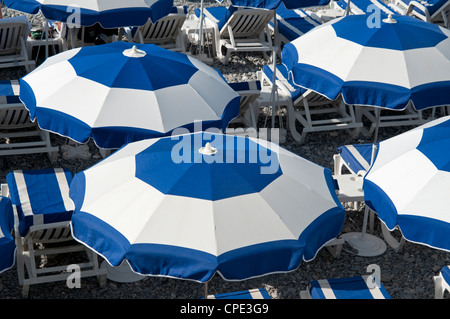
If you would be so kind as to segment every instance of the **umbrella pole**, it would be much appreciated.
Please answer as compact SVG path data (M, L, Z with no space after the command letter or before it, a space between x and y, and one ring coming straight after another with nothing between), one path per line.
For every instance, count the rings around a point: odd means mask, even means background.
M345 11L344 16L348 16L350 14L351 10L351 2L352 1L348 0L347 6Z
M45 48L45 56L46 60L48 58L49 50L48 31L49 33L49 24L47 19L45 19L44 25L45 41L46 39Z
M208 282L205 282L204 285L204 299L207 299L208 293Z
M371 160L370 164L372 165L374 161L377 149L377 144L379 127L380 119L380 114L381 110L379 108L375 108L376 126L375 125L374 138L372 148ZM363 225L362 237L363 239L367 231L367 224L369 212L369 209L366 205L365 209Z
M343 234L341 237L342 238L358 251L357 255L362 256L368 257L381 255L385 252L387 247L385 242L381 239L371 234L367 234L367 230L368 218L370 210L366 204L365 208L362 232L351 232ZM376 124L374 136L373 147L371 158L371 166L373 163L375 158L375 154L377 149L378 130L380 118L380 109L375 107Z
M276 43L277 25L276 12L276 8L274 11L274 18L273 16L274 24L274 41L272 57L273 69L273 79L272 84L273 82L271 95L272 113L272 128L274 128L275 124L275 114L276 110L275 95L278 91L276 81L276 56L277 52Z
M203 32L204 14L204 2L205 1L201 0L201 11L200 22L199 33L198 46L197 51L198 49L198 54L199 56L202 52L203 38Z

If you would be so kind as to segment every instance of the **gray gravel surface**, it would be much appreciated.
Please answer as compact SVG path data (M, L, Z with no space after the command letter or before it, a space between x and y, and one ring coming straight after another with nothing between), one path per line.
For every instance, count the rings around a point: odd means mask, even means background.
M298 299L300 291L305 289L309 281L314 279L355 276L365 274L369 264L380 265L382 282L393 299L432 299L434 295L434 285L433 278L443 266L450 264L450 253L407 242L402 251L397 253L390 248L381 256L373 257L358 257L346 244L339 258L333 258L326 249L322 249L313 261L303 262L297 270L287 273L269 275L258 278L235 282L225 281L217 274L208 284L208 292L214 294L259 287L267 289L273 299ZM146 277L145 279L131 283L120 283L108 280L105 287L100 287L96 279L92 278L81 279L81 289L69 289L64 282L47 283L31 286L29 299L143 299L150 298L154 299L197 298L203 295L203 285L195 282L157 277ZM309 134L305 144L299 145L288 135L283 147L317 164L333 169L333 155L338 147L345 144L371 142L372 138L363 136L353 139L344 131ZM233 55L229 64L223 65L215 61L213 66L220 70L229 82L257 79L255 72L267 63L260 54L243 54ZM6 174L15 169L35 169L52 167L46 155L42 154L7 156L0 158L0 182L5 183ZM0 274L0 299L22 299L21 288L18 282L16 267ZM60 155L55 166L66 167L77 173L95 164L100 158L97 147L89 141L90 150L93 155L91 160L81 160L65 161ZM347 216L343 232L358 231L362 229L364 210L355 211L347 208ZM0 80L9 79L17 79L25 74L23 69L0 69ZM380 139L385 139L405 131L411 127L380 129ZM63 145L67 140L52 134L53 145ZM33 25L39 25L43 19L38 15L29 17ZM199 6L198 2L184 1L190 11ZM381 237L380 224L376 221L374 234ZM12 11L2 8L3 16L15 15ZM214 1L204 1L209 6L218 4ZM259 119L260 124L264 123L265 116L261 115Z

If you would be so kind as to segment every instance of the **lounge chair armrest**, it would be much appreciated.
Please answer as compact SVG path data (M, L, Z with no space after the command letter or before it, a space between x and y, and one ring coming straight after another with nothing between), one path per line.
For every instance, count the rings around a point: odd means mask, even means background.
M405 15L409 15L413 11L415 7L419 9L422 13L423 11L423 16L424 16L426 20L424 21L429 22L431 22L431 16L427 8L422 4L416 1L411 1L408 6L407 11L406 9Z

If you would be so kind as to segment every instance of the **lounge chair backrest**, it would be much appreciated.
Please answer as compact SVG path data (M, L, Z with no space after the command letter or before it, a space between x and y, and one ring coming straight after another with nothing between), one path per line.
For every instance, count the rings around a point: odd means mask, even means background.
M23 16L19 16L19 17L0 19L0 55L4 55L17 54L21 52L22 46L28 35L30 28L28 20Z
M301 9L290 10L285 7L283 3L276 9L278 34L275 36L280 36L283 43L287 43L301 36L311 30L315 27L323 23L318 16L314 16L313 12L308 12ZM271 28L274 29L273 20L270 23Z
M6 178L8 184L11 201L16 208L19 220L19 231L22 236L26 236L31 226L55 222L70 221L74 206L72 201L69 197L69 186L73 175L68 169L56 169L36 170L17 170L9 173Z
M170 14L154 23L152 23L150 19L144 26L138 28L134 34L134 41L144 43L151 43L158 44L168 42L166 43L171 43L175 41L187 16L187 6L175 6Z
M256 80L258 81L241 82L237 82L229 83L230 87L232 87L241 97L241 106L243 105L247 105L249 101L248 102L248 98L253 100L258 97L259 94L261 89L261 85L260 81Z
M234 37L239 38L255 37L261 33L268 24L273 17L273 11L258 9L239 9L233 12L233 13L229 19L225 24L220 31L222 37L230 37L228 26L230 26L233 31Z
M18 280L22 288L22 295L27 298L30 285L58 281L66 281L71 272L67 272L69 266L76 264L80 267L80 277L96 276L101 286L105 284L107 269L99 267L98 258L94 251L87 249L84 245L75 242L71 232L70 223L74 205L69 196L69 186L73 176L72 172L67 169L56 168L54 169L28 170L16 170L9 173L6 178L8 184L2 184L2 195L9 194L13 208L14 215L14 232L15 236ZM76 253L69 259L59 259L58 265L40 263L38 258L46 255L48 259L53 255ZM87 256L76 257L78 252L84 252ZM49 243L59 243L56 245L46 246Z
M388 14L390 13L395 14L396 12L381 0L351 0L350 3L350 7L351 11L355 14L364 14L368 12L372 12L373 10L369 7L373 5L378 8L385 13ZM346 11L349 0L339 0L334 3L344 10Z
M0 81L0 129L16 129L30 127L34 127L35 123L31 122L30 118L29 113L25 108L19 98L19 80L13 80L9 81L7 80L5 81Z

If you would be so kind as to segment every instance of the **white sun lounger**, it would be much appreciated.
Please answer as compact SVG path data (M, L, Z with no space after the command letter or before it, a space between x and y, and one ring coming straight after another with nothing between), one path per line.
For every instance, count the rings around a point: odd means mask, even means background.
M206 25L213 28L214 43L213 48L217 58L221 60L223 63L227 63L231 53L236 52L263 52L266 58L268 58L266 52L273 52L273 45L270 31L268 25L274 14L272 10L268 10L248 8L238 8L231 6L229 8L223 7L218 7L204 8L204 14ZM200 10L196 8L196 17L200 18Z
M17 268L19 283L22 287L24 296L28 296L30 285L48 282L61 281L66 281L71 274L68 270L68 266L75 263L80 267L80 278L91 276L97 276L101 285L105 284L106 269L100 269L98 262L98 257L93 251L78 243L74 242L70 228L71 215L74 208L73 203L68 195L69 187L73 174L66 169L44 169L42 170L18 170L10 172L7 176L7 184L2 184L2 196L10 196L15 216L15 240L17 248ZM41 256L57 255L75 252L85 252L88 258L80 258L68 264L47 265L41 268L38 262Z
M41 153L46 153L53 164L58 155L59 148L51 145L50 136L48 132L40 129L35 122L31 122L28 111L20 100L19 97L20 86L18 80L8 80L4 81L0 81L0 127L1 131L0 138L6 142L0 144L0 155L15 155Z

